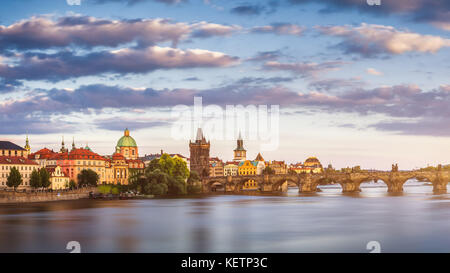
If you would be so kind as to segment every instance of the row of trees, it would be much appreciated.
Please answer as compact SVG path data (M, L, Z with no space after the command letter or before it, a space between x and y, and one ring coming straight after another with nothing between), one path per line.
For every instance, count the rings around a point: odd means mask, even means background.
M44 188L44 189L48 188L51 184L50 178L50 174L48 172L45 168L40 168L42 169L32 171L30 179L30 186L34 188ZM23 178L21 174L17 168L16 167L12 167L10 171L10 173L7 179L7 187L12 187L15 191L23 182Z
M51 186L50 173L44 168L37 170L33 170L30 177L30 186L35 189L41 188L46 189ZM78 186L96 186L98 182L99 178L98 174L92 170L83 170L78 176ZM15 191L23 182L23 178L20 172L16 167L12 167L8 176L6 186L14 188ZM67 186L71 189L75 188L76 184L74 180L71 180Z
M163 195L167 194L180 195L190 193L196 193L201 191L201 187L198 183L200 179L197 173L193 172L189 172L186 162L181 159L176 157L174 159L167 154L163 154L159 159L155 159L151 161L143 173L138 173L130 179L130 189L131 189L144 194Z

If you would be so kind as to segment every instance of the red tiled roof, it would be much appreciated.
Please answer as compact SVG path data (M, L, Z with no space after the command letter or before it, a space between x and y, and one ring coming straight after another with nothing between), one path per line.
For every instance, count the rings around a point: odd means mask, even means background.
M24 157L3 156L2 156L0 156L0 164L4 164L19 165L38 165L37 163L31 160Z
M239 162L237 161L228 161L224 164L226 165L231 164L235 165L239 165Z
M125 160L125 157L119 153L114 153L112 157L113 160Z
M134 159L129 159L131 160L127 160L127 163L135 163L144 164L143 161L142 161L138 159L132 160Z
M29 155L28 158L31 159L36 159L36 155L39 155L39 159L48 159L56 154L58 154L52 150L51 150L47 148L44 148L36 152Z
M53 174L54 173L57 166L47 166L46 169L50 174ZM64 177L69 177L69 176L66 172L61 169Z
M68 155L68 159L81 159L100 160L106 160L106 159L98 154L91 151L87 149L81 148L75 148L77 149L72 149Z

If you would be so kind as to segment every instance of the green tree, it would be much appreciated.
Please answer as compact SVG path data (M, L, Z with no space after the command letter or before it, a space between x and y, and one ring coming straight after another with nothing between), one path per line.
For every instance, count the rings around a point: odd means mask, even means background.
M145 194L153 194L157 195L168 194L187 194L187 185L186 181L189 176L189 171L186 163L182 159L175 157L174 159L167 154L163 154L161 158L152 160L141 177L132 183L131 187Z
M267 175L271 175L275 174L275 170L268 166L265 168L264 167L263 174Z
M7 186L9 187L13 187L14 189L15 192L17 188L17 187L22 184L23 181L22 176L18 170L14 167L12 167L10 171L10 173L7 179Z
M80 174L79 173L77 177L78 179L78 185L81 186L85 186L83 185L90 186L97 186L97 185L99 178L98 174L94 171L90 169L86 169L88 170L82 170Z
M112 187L111 192L113 195L118 195L120 192L120 188L118 187Z
M41 187L41 177L38 171L37 170L33 170L31 174L30 181L30 186L35 189Z
M76 182L72 179L71 181L70 179L69 186L68 184L69 189L75 189L76 187Z
M192 184L198 182L202 181L201 180L199 174L195 171L191 171L188 178L187 182L188 184Z
M40 181L40 187L47 188L51 185L50 176L49 172L45 168L41 168L39 171Z
M187 193L190 194L196 194L201 193L202 189L201 180L199 174L195 171L191 171L193 172L190 172L187 182Z
M103 194L107 194L111 193L111 188L113 188L109 185L102 185L98 186L98 189L99 193Z

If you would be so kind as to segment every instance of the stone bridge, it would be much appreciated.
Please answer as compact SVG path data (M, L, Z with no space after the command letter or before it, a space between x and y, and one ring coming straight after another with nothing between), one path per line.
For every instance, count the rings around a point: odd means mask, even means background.
M382 181L388 186L388 192L396 193L403 192L403 185L410 179L416 178L421 181L431 182L433 186L433 193L447 193L447 185L450 180L450 171L436 170L438 171L373 171L344 173L342 172L326 172L318 174L304 173L306 174L288 174L266 175L233 176L211 177L206 177L202 179L203 192L210 192L219 185L223 187L226 192L238 192L242 190L245 182L249 180L253 180L258 183L259 190L263 192L279 192L287 190L287 184L295 184L299 189L299 193L309 193L316 192L318 185L337 183L341 185L343 192L359 192L361 183L375 181Z

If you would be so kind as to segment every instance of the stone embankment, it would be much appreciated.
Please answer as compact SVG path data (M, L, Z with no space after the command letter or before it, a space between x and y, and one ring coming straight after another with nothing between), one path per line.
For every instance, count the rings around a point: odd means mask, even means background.
M89 198L90 193L97 193L97 188L93 187L94 188L84 188L72 190L64 191L42 192L19 192L0 190L0 204L17 203L47 202L51 201L72 200L84 199Z

